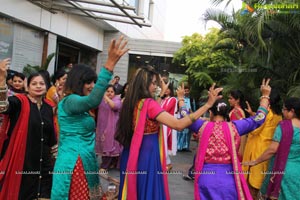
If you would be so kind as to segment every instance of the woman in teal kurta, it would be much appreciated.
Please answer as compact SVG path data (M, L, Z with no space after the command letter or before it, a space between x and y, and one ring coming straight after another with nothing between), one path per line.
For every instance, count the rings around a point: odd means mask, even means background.
M90 110L98 106L101 101L106 88L111 78L114 67L122 55L129 50L125 48L127 41L123 42L123 36L117 42L113 40L109 48L108 57L105 67L101 68L100 73L97 79L96 73L88 66L81 64L75 65L69 73L67 81L65 85L65 92L66 96L58 105L58 118L60 133L58 152L53 174L53 184L51 194L51 200L77 199L75 200L99 198L99 186L98 165L95 153L95 122L93 118L89 113ZM96 83L93 82L98 79Z
M292 143L290 146L290 148L285 168L281 183L281 191L279 194L279 198L277 199L283 200L296 199L300 199L298 192L300 187L300 181L299 183L300 173L299 169L300 163L300 128L298 127L293 126L293 136ZM273 175L270 173L273 167L274 163L274 158L276 157L272 157L272 158L269 165L269 169L271 169L264 173L268 174L267 175L264 181L260 190L261 194L265 195L267 192L267 190L269 182L269 177L267 177ZM279 125L276 129L273 137L273 141L277 141L279 144L282 138L282 131Z
M265 178L260 190L260 199L268 199L266 198L284 200L295 199L299 199L299 192L300 184L299 180L300 174L299 168L300 164L300 156L299 158L300 150L300 98L288 98L284 103L282 111L285 120L282 121L277 127L274 134L272 142L268 148L260 157L253 161L244 164L251 165L255 165L260 163L271 158L267 172L260 172L266 174Z

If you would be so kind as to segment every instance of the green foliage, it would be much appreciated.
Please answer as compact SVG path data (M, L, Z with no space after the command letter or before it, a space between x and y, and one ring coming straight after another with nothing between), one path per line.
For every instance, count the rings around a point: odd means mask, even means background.
M214 48L219 40L219 29L211 29L210 33L208 33L205 37L200 35L196 33L191 36L185 36L182 42L182 48L177 51L174 56L173 62L187 66L186 72L187 76L185 80L191 87L191 92L196 98L200 97L199 89L201 91L209 87L214 81L218 80L222 80L223 74L222 76L221 69L229 67L234 67L235 65L233 61L235 51L225 51Z
M271 78L271 87L278 89L283 99L288 96L300 96L300 14L274 14L269 10L257 9L252 13L242 15L241 11L233 12L230 14L218 10L208 9L204 16L206 21L212 20L216 22L221 26L220 30L214 29L204 37L196 33L191 36L186 36L182 42L182 47L174 56L173 61L188 66L186 71L187 77L185 80L192 86L192 93L200 96L213 81L225 88L223 91L225 98L229 90L234 89L241 89L251 104L257 104L260 93L259 86L263 78ZM213 0L213 4L219 4L223 2L230 3L230 0ZM250 5L259 2L257 0L246 2ZM270 1L259 1L261 3L270 3Z
M42 66L34 66L27 64L23 69L23 74L27 77L31 74L39 71L40 70L47 70L49 66L49 64L53 58L54 58L56 54L54 53L50 53L52 54L49 54L45 62Z

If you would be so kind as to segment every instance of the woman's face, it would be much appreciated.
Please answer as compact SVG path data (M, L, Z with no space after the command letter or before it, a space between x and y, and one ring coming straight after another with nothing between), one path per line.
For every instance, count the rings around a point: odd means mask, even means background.
M89 83L85 83L83 87L83 92L84 96L85 96L89 95L94 87L95 83L93 81Z
M150 93L152 96L153 97L155 97L157 87L158 83L157 84L156 76L153 76L151 83L152 84L150 84L148 89Z
M167 96L170 96L171 92L172 91L168 88L165 92L166 97Z
M60 86L64 86L65 83L67 79L67 74L63 75L65 76L60 77L57 81L57 82Z
M126 94L128 90L129 85L127 84L124 90L125 95Z
M289 110L284 106L283 105L282 112L284 119L288 119L286 120L292 119L295 115L294 110L293 109Z
M115 93L112 87L110 87L106 90L106 94L105 95L111 99L115 96Z
M236 107L234 106L239 105L239 99L235 99L233 96L229 95L228 100L229 103L231 107Z
M28 86L28 92L30 96L34 97L38 97L43 96L46 92L46 85L44 80L42 76L40 75L38 76L37 76L31 79L31 81Z
M14 76L13 79L13 80L12 84L15 89L22 90L24 87L24 80L23 80L19 77L18 76Z

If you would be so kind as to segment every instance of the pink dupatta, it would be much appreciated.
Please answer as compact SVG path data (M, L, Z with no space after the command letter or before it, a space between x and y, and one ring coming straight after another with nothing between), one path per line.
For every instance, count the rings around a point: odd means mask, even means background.
M198 181L204 164L206 151L208 144L210 136L211 136L214 125L214 122L209 122L205 124L204 123L205 128L204 128L202 136L199 139L199 146L196 157L195 164L195 172L194 191L194 196L196 200L200 200L200 195L198 187ZM231 157L233 169L234 172L242 172L242 170L241 166L237 157L236 149L234 141L234 135L231 129L232 127L227 123L229 122L223 122L222 124L222 128L224 135L224 137L227 143ZM252 197L249 190L243 174L241 173L234 173L234 175L236 186L238 197L239 200L244 199L248 200L252 200Z
M135 128L130 147L129 156L127 164L126 172L122 193L122 200L127 200L125 199L133 200L137 200L137 172L138 160L140 149L142 143L147 114L148 105L151 99L143 99L139 102L138 106L135 124L136 124ZM164 139L162 131L162 126L159 132L159 144L160 158L162 165L164 180L164 187L166 198L168 200L170 199L168 187L168 183L166 169L166 164L164 144Z

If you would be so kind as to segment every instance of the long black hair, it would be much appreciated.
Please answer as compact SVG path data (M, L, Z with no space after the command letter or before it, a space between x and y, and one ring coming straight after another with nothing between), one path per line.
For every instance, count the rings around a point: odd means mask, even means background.
M149 87L152 82L153 77L156 77L157 82L159 82L159 74L155 71L153 67L148 66L140 68L136 71L135 75L130 83L126 94L125 95L125 99L120 113L120 117L117 126L116 140L118 140L122 145L126 147L130 146L131 141L134 129L133 124L134 111L139 101L144 98L152 98L152 94L149 91Z

